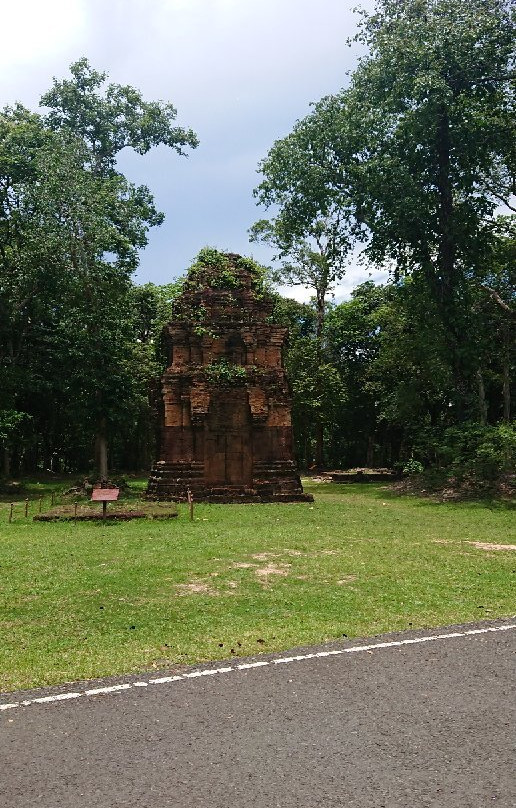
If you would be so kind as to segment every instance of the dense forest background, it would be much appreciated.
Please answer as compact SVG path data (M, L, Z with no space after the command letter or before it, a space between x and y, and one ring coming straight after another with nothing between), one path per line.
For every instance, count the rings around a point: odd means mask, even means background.
M362 15L357 37L368 47L344 91L322 99L288 136L274 143L260 165L261 181L254 194L267 215L251 228L251 238L272 244L278 260L269 281L309 286L314 299L305 305L276 295L276 317L289 325L290 336L285 358L292 386L295 441L299 463L305 467L395 467L488 486L510 475L516 442L512 419L513 405L516 227L513 204L516 185L514 106L514 12L505 0L472 0L467 7L455 0L379 0L374 15ZM173 105L145 101L134 88L110 84L83 59L71 66L71 78L54 82L37 115L17 104L0 112L0 444L4 477L37 471L80 472L148 469L154 453L155 421L150 399L163 368L160 333L181 287L181 279L166 286L136 285L131 279L150 228L162 222L148 187L132 185L117 169L117 154L125 147L143 153L161 143L181 154L198 145L195 133L176 126ZM349 301L336 304L331 293L358 251L370 267L390 270L387 284L368 282L355 289Z

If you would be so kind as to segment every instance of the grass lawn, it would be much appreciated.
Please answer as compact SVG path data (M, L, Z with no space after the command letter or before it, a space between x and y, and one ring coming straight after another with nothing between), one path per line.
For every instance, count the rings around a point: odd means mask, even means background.
M471 543L516 544L514 512L494 504L440 504L412 497L394 495L379 485L340 485L305 481L305 489L315 494L314 504L254 505L196 505L194 522L189 522L187 506L180 506L179 518L168 521L140 521L118 524L78 523L39 523L24 519L20 504L12 524L7 524L9 502L0 501L0 690L9 690L235 656L244 656L339 638L507 616L516 612L515 590L516 552L509 550L481 549ZM22 496L48 492L44 485L33 482Z

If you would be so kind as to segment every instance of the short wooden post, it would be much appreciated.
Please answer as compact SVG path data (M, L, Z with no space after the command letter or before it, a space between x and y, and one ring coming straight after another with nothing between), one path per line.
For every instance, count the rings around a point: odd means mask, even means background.
M13 503L10 503L9 521L10 524L12 522L14 505Z
M29 517L28 516L29 500L27 497L25 500L25 518Z
M187 491L187 498L189 506L189 510L190 520L193 521L194 517L194 507L192 491L189 488Z
M105 519L106 519L107 509L107 501L104 500L102 503L103 508L102 513L102 518Z

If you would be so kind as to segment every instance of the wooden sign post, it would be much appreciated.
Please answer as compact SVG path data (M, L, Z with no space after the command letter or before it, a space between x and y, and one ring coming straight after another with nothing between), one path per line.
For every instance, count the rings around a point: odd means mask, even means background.
M92 490L91 501L102 502L103 508L102 514L104 519L106 518L107 508L107 503L111 501L115 501L118 499L120 488L96 488Z

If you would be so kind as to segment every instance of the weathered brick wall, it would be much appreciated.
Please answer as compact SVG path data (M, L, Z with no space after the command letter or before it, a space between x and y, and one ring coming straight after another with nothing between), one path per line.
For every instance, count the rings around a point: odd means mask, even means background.
M306 500L294 462L291 422L291 398L281 355L287 329L269 321L272 303L257 285L252 273L239 256L228 254L223 277L218 266L204 268L185 284L185 290L175 305L175 317L164 330L171 359L162 379L162 419L159 457L152 469L147 495L160 499L182 499L190 488L196 500L235 501ZM220 288L228 277L231 284L229 289Z

